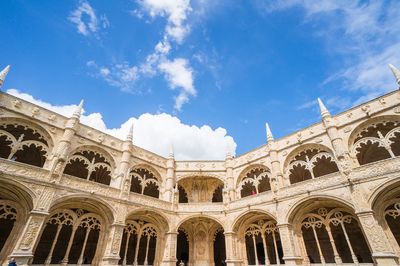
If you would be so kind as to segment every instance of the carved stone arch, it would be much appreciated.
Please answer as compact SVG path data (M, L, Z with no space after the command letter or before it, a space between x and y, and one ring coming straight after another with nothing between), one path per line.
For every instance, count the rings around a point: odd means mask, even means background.
M180 230L181 225L190 220L199 218L200 219L209 219L220 225L226 233L226 224L224 223L219 219L215 217L209 215L203 214L202 215L194 214L195 215L191 215L179 221L178 222L174 227L173 230L171 227L171 232L179 233L178 232L179 228Z
M348 138L348 145L351 156L361 165L364 164L395 157L400 155L400 116L396 115L387 115L383 116L380 116L368 119L355 127L350 134Z
M51 151L54 146L54 140L52 136L47 129L42 126L39 124L26 119L15 117L2 117L0 120L0 125L9 124L26 126L32 129L43 137Z
M247 210L241 213L235 217L233 221L230 225L230 231L236 232L247 223L250 223L260 218L261 217L266 217L270 219L271 220L277 221L276 216L274 215L270 212L265 210L259 209L250 209L252 210Z
M225 177L224 175L220 175L209 173L199 172L196 172L188 174L178 176L177 178L177 182L178 182L184 179L198 177L207 177L217 179L221 181L223 184L225 181Z
M222 192L225 185L224 179L218 175L206 173L191 173L178 178L177 182L180 197L185 195L185 201L182 201L181 197L179 199L179 203L186 203L186 198L188 203L195 202L222 202ZM216 195L217 192L220 195Z
M71 152L65 165L63 172L66 174L84 179L89 180L107 185L109 185L113 174L115 169L115 162L112 156L105 150L97 146L87 145L77 147Z
M52 137L46 129L34 122L19 118L11 118L9 117L0 119L0 157L25 163L40 167L43 167L47 159L51 158L52 151L54 146L54 141Z
M76 147L70 152L70 153L69 157L75 154L76 153L84 151L92 151L102 155L110 164L113 170L114 169L116 168L116 161L114 157L110 152L103 148L99 146L95 145L80 145Z
M314 144L306 143L308 144L301 145L292 150L287 156L283 165L284 173L292 184L310 179L316 178L322 176L339 171L333 151L328 147L324 145L318 144Z
M157 170L153 167L149 165L145 164L139 164L130 168L129 173L131 178L131 182L130 191L133 192L153 197L159 198L162 184L162 180L161 176Z
M354 205L350 202L344 199L334 195L329 195L326 194L322 195L317 195L307 196L295 202L290 208L287 212L284 219L284 223L289 223L294 225L299 224L299 221L302 217L302 213L315 209L322 205L336 207L334 208L340 207L344 208L348 210L352 213L355 213Z
M14 201L18 203L22 207L26 210L27 215L37 204L37 196L35 192L31 189L26 186L26 185L14 180L5 177L0 174L0 186L1 198L4 199Z
M156 212L152 210L144 208L140 208L132 211L128 212L125 218L125 221L136 220L140 219L152 224L154 224L160 231L160 235L169 231L171 227L169 223L170 219L170 218L165 215L164 213L160 212Z
M154 167L149 164L143 163L138 163L140 164L135 164L130 167L129 172L135 169L139 168L143 168L148 170L153 173L153 174L160 183L163 181L161 180L163 180L159 170L158 170Z
M256 194L271 190L270 177L270 169L266 166L262 164L252 164L244 169L240 174L236 182L236 188L237 192L241 197L245 197Z
M372 192L368 197L368 202L370 205L371 209L375 211L377 215L378 216L382 215L384 211L385 206L385 202L400 195L400 182L398 177L395 177L388 181L385 181L372 191Z
M74 194L61 197L52 202L50 209L51 212L62 209L70 209L72 208L83 209L95 214L100 215L102 222L107 226L115 223L116 211L109 203L102 199L94 195L87 196L89 195L80 193L78 194Z

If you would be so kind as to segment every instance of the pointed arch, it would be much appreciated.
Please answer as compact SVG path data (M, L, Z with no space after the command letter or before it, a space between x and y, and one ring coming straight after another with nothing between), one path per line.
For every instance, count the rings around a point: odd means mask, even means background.
M245 197L260 193L271 190L270 177L270 172L269 168L264 165L260 164L255 164L247 167L241 172L237 180L237 186L236 184L237 191L240 197Z

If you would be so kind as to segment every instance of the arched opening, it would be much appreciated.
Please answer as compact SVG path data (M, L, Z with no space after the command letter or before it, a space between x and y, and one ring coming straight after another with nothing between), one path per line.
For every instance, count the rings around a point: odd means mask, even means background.
M78 177L84 179L107 185L109 185L111 180L111 176L112 168L110 162L101 154L94 151L84 150L75 153L70 157L66 166L63 173L70 175Z
M351 138L352 142L352 153L357 159L360 165L362 165L390 158L394 158L400 155L400 121L398 117L382 117L380 118L376 118L364 126L362 125L360 130L353 134Z
M179 199L179 203L188 203L188 199L187 194L185 190L182 186L178 185Z
M264 213L255 211L247 213L238 219L234 227L234 231L237 232L239 248L243 252L239 252L240 256L243 260L247 261L247 265L278 265L284 263L282 245L280 238L279 230L274 219L270 216Z
M357 218L349 207L342 203L327 199L317 198L304 202L298 206L292 214L294 218L293 221L295 234L299 239L303 255L304 263L326 264L333 263L339 264L346 263L353 263L357 265L360 263L371 263L373 262L369 248Z
M45 265L65 263L80 265L85 264L93 264L98 247L99 237L103 227L100 216L86 209L76 208L69 209L60 209L53 212L48 219L42 233L34 254L33 264L40 264Z
M105 230L114 221L111 209L106 203L93 197L89 198L76 196L76 197L69 196L55 201L50 209L50 214L46 221L45 225L42 229L35 249L34 250L33 264L45 265L58 264L72 264L81 265L86 264L99 265L102 258L102 252L104 248Z
M226 254L225 249L225 238L223 229L221 225L215 221L209 218L199 217L195 217L184 222L178 227L177 250L177 257L178 261L177 264L178 266L181 260L185 263L184 265L198 266L205 265L225 265Z
M156 176L153 172L145 168L134 168L136 169L131 170L130 174L131 178L131 186L130 191L132 192L141 194L146 195L157 198L159 197L159 185L160 187L159 181Z
M202 176L194 177L187 177L183 178L178 181L178 189L180 198L179 201L181 203L186 200L185 195L189 203L196 202L213 202L213 200L222 200L222 192L223 182L219 179L214 177ZM181 195L183 197L181 200ZM220 191L218 190L220 187Z
M305 149L299 152L290 159L288 160L289 164L286 168L287 176L288 174L291 184L301 182L307 180L316 178L339 171L333 155L322 147L314 148L305 148Z
M176 256L177 260L176 266L181 266L179 265L182 261L184 264L184 265L188 265L189 259L189 242L187 234L181 229L179 231L178 229L177 243L179 243L177 246L177 252Z
M33 207L33 193L23 186L10 180L0 178L0 265L4 264L14 248L19 236L22 232L29 214Z
M237 187L241 197L245 197L271 190L270 179L269 181L270 172L266 167L262 166L252 166L251 168L245 169L238 179L238 183Z
M159 265L159 260L161 257L162 252L160 249L160 238L168 229L168 225L164 218L155 213L148 211L141 211L130 215L126 221L120 251L120 258L119 265Z
M213 202L223 202L223 185L218 186L215 190L213 194L212 201Z
M13 124L4 124L0 126L0 157L11 160L32 165L39 167L43 167L48 153L49 153L49 144L47 140L36 130L29 127L25 125Z

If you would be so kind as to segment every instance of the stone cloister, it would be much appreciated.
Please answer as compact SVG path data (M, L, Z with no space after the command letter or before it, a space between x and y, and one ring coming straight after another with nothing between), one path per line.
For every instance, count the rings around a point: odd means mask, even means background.
M266 127L267 144L245 154L235 157L228 152L224 161L176 161L172 148L168 157L163 157L133 145L134 125L124 141L79 123L83 102L69 118L5 93L0 92L0 264L5 266L10 258L15 258L19 265L149 265L169 266L183 264L192 266L223 265L399 265L400 241L400 91L394 91L333 116L319 99L322 121L280 139L274 139L269 126ZM1 71L0 76L1 85L5 76Z

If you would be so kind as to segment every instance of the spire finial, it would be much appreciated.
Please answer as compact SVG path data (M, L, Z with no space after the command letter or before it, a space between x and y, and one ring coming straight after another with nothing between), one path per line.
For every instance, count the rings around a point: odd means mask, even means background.
M265 123L266 129L267 141L269 142L274 140L273 136L268 123Z
M75 110L73 114L73 117L79 119L81 115L83 107L84 100L82 99L79 104L77 108Z
M0 87L2 86L10 69L10 65L7 65L0 73Z
M169 148L169 153L168 157L170 158L174 158L174 147L172 142L171 141Z
M320 98L317 98L318 104L319 104L320 112L322 117L329 116L330 114L329 112Z
M132 123L129 130L128 134L126 138L126 141L132 142L133 140L133 135L134 123Z
M400 70L396 68L396 67L391 64L389 64L389 68L390 68L392 72L395 77L396 81L400 88Z

